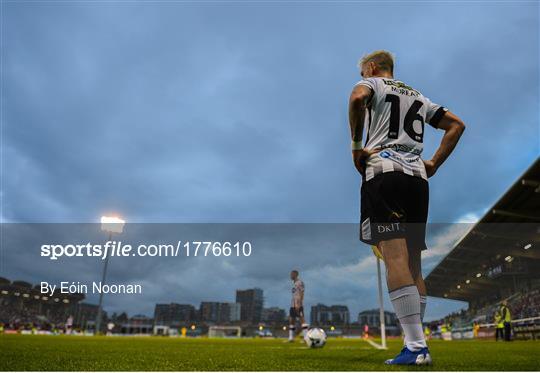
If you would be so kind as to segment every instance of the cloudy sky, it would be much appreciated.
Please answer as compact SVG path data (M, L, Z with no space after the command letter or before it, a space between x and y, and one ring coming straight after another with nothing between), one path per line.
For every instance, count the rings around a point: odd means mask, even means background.
M428 238L433 247L426 255L426 273L450 248L465 226L447 224L474 221L486 211L539 154L539 15L537 2L439 2L137 2L51 2L3 1L2 70L2 222L92 223L105 213L118 213L133 223L357 223L359 219L359 178L350 160L347 102L350 90L359 77L356 62L361 55L375 49L387 49L397 54L396 76L462 117L468 128L456 151L431 182L430 222L445 224ZM368 249L357 242L354 226L340 225L349 235L335 251L317 243L300 248L279 239L282 231L270 236L279 250L263 244L248 260L198 262L183 270L164 260L140 261L137 275L126 262L110 266L113 278L143 281L148 291L144 298L108 298L108 309L152 314L153 302L199 302L203 300L233 300L235 287L262 286L269 305L288 306L286 274L291 266L300 267L312 291L307 296L307 303L347 303L353 312L375 306L374 260ZM39 254L36 247L25 248L3 245L0 275L32 281L99 277L99 262L94 261L95 270L83 274L67 261L51 267L28 264ZM463 304L432 299L427 317L439 317ZM426 126L425 158L436 150L442 134ZM329 224L321 226L327 237L339 236Z

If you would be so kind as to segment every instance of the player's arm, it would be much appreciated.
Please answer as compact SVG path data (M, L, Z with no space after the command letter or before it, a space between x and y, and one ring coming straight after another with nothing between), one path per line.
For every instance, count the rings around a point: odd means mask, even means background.
M304 285L302 282L300 285L296 286L296 294L298 294L298 295L295 299L295 303L294 305L297 310L302 306L303 306L304 292Z
M374 92L367 86L359 84L355 86L351 94L349 102L349 121L352 144L352 152L353 162L357 170L362 174L364 173L365 160L373 153L368 150L362 148L362 140L366 110Z
M440 145L431 160L424 160L427 176L430 177L434 175L439 167L441 166L453 151L465 129L465 125L459 117L447 110L443 116L437 124L437 128L444 130L445 132Z
M351 139L354 143L358 143L361 145L363 135L365 112L368 104L373 93L369 87L360 84L355 86L351 94L349 102L349 122L351 134Z

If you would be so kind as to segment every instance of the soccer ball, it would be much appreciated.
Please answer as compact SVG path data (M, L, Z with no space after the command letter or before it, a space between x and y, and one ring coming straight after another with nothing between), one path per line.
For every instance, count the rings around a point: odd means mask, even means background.
M319 328L310 328L306 333L304 338L306 343L308 347L313 348L321 348L325 345L327 336L323 329Z

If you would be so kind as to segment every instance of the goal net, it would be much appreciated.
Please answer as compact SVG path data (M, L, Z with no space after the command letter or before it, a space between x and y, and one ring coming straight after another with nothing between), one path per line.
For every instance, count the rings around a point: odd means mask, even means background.
M237 326L211 326L208 333L208 337L213 338L221 338L228 337L237 338L241 337L241 327Z

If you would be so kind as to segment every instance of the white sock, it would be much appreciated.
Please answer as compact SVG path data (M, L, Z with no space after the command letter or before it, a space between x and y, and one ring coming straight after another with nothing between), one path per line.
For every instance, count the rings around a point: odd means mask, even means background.
M306 324L302 324L302 337L305 337L305 335L309 327L309 324L305 323Z
M414 315L403 318L403 320L400 319L401 325L404 331L405 337L405 344L410 351L417 351L423 348L427 347L423 330L419 315Z
M289 325L289 340L293 340L294 339L295 327L294 325Z
M408 285L389 292L390 298L397 316L403 329L405 336L405 344L410 351L417 351L427 346L424 335L420 315L420 298L417 287L413 285Z
M423 323L427 302L427 296L423 295L420 295L420 314L421 320Z

